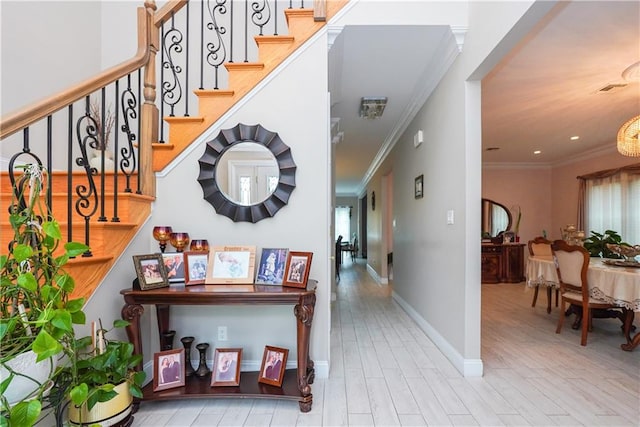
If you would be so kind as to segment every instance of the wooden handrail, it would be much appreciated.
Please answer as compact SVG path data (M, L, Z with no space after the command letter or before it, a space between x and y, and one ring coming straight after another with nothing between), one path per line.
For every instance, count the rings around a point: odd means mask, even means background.
M188 3L188 0L170 0L159 10L156 13L154 17L154 25L158 28L173 14L180 10L182 7Z
M150 29L148 23L146 8L141 7L137 9L138 29L138 48L134 57L106 70L95 76L54 95L43 99L7 115L7 116L0 118L0 139L3 139L24 128L44 118L111 83L144 66L148 61L150 49Z

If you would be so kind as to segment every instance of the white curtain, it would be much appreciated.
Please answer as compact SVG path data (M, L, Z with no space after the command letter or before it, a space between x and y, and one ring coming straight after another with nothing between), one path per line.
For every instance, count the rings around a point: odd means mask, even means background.
M623 172L610 176L586 181L586 225L585 230L587 237L592 230L601 233L607 230L617 231L622 237L623 241L632 245L640 244L640 175Z

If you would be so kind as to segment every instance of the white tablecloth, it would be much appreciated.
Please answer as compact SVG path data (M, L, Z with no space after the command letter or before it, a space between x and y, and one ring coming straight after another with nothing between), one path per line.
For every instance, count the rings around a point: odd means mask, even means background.
M640 268L612 266L603 263L603 258L590 258L587 276L591 297L608 302L620 307L624 307L640 313ZM529 257L527 265L527 282L528 286L540 285L558 287L558 280L555 265L552 257L539 257Z

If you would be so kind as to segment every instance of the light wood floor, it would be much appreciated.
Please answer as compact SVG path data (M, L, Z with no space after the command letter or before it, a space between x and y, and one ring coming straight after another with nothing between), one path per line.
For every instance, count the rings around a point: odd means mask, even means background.
M536 425L640 426L640 348L631 353L621 351L618 345L623 342L618 320L597 320L586 347L581 347L579 333L571 329L568 321L560 336L554 333L559 309L546 313L546 296L542 291L536 308L530 308L532 293L522 284L482 285L482 357L485 375L481 378L463 378L399 306L390 299L391 287L376 284L365 271L364 259L353 264L347 259L342 269L337 301L332 305L331 371L328 379L316 379L312 387L314 399L311 413L300 413L296 402L261 400L220 399L142 403L135 417L134 426L341 426L445 425L464 426Z

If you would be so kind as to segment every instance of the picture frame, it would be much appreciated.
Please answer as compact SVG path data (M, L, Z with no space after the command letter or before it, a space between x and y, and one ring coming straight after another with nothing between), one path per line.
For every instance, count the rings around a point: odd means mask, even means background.
M172 388L180 387L185 385L185 348L180 348L154 353L154 362L153 391L159 391Z
M180 282L185 282L185 265L184 256L183 252L166 252L161 254L162 255L163 263L167 276L169 283Z
M242 355L242 348L216 348L214 353L213 366L211 377L211 386L239 386L240 382L240 371Z
M216 246L211 250L208 262L207 275L205 279L205 284L242 284L253 283L254 277L256 246Z
M160 288L169 286L169 282L167 277L166 270L164 269L162 256L159 252L155 254L139 255L133 255L133 260L139 284L141 290L146 290Z
M424 175L422 174L415 178L414 193L414 199L418 199L423 197L423 185Z
M285 271L288 253L288 248L263 248L262 250L260 262L257 269L255 284L271 285L282 285Z
M503 239L503 243L507 243L505 244L511 243L515 243L516 239L516 237L515 232L511 231L505 231L502 235Z
M200 284L204 284L206 279L208 262L209 252L195 251L184 252L184 257L185 275L184 280L186 286Z
M280 387L282 386L289 350L287 349L266 345L264 351L260 372L258 378L258 382L275 386Z
M285 275L283 281L283 286L302 288L306 288L312 260L313 254L312 252L296 252L290 251L287 258L287 262L285 270Z

